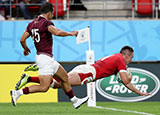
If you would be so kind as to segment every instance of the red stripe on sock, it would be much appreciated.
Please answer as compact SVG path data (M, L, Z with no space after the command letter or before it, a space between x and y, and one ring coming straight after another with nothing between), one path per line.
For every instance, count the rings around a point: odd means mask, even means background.
M58 82L62 82L61 81L59 78L55 77L52 78L54 79Z
M30 82L40 83L39 77L30 77L29 83Z
M23 90L23 94L29 94L29 88L27 87L23 88L25 89L21 89Z
M68 92L66 92L66 94L70 99L75 96L72 89Z

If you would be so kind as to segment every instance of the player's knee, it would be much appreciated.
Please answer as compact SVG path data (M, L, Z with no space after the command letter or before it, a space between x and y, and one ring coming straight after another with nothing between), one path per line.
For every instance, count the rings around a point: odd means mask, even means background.
M57 83L56 81L54 84L54 87L52 87L53 89L62 88L61 83L62 82Z
M44 86L42 87L41 88L41 92L47 92L49 88L50 87Z

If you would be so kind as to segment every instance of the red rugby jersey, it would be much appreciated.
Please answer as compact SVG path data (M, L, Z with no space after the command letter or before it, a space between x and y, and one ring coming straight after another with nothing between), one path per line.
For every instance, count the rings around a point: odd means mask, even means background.
M96 70L96 76L95 80L102 78L107 77L111 75L116 74L121 70L126 70L126 66L125 61L121 53L117 53L119 54L116 54L109 56L104 57L99 60L94 64L91 65L94 66Z

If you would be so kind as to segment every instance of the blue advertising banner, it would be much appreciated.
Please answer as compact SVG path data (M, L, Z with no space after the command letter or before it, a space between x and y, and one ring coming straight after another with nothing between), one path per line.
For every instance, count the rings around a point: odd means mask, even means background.
M104 56L110 55L119 52L124 45L128 45L134 48L135 52L133 61L155 61L160 60L160 55L159 51L160 47L159 42L160 44L160 36L159 38L160 30L160 21L146 21L141 21L53 21L56 27L65 31L79 30L90 26L91 42L91 48L95 53L95 61L99 59ZM25 30L27 25L30 21L0 21L0 50L1 54L0 59L1 62L12 61L10 62L25 61L35 61L35 57L36 53L32 39L30 37L27 41L28 46L31 50L31 54L28 56L23 56L23 50L21 46L19 41L22 35ZM53 50L54 58L58 61L70 62L71 61L85 61L86 59L85 53L88 48L88 42L77 45L75 37L61 37L53 36L54 42L53 46Z

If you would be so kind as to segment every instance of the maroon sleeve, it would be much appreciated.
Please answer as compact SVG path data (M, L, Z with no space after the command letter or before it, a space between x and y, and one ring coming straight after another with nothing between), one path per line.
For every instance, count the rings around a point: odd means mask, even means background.
M117 63L118 71L122 70L126 70L126 65L123 59L119 58L117 61Z
M51 21L48 21L47 26L47 27L51 25L55 26L53 25L55 24Z
M55 24L51 21L49 20L45 22L45 27L44 25L45 30L49 31L48 30L48 27L51 25L55 26L53 25Z

